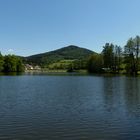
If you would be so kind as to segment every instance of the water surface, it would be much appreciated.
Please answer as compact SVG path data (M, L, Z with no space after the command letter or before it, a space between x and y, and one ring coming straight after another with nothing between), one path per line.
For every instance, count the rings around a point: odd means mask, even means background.
M83 139L88 140L131 140L140 139L140 132L139 134L140 126L140 77L132 77L118 76L114 77L100 76L52 76L43 75L33 76L24 75L22 76L0 76L0 139L19 140L79 140Z

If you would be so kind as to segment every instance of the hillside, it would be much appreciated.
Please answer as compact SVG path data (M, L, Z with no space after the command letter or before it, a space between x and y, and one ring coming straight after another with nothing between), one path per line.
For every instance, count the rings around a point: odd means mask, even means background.
M25 60L28 64L29 63L40 65L46 65L61 61L62 60L83 60L88 58L91 54L96 53L92 51L87 49L78 47L73 45L71 45L60 49L58 49L53 51L40 54L33 55L25 58Z

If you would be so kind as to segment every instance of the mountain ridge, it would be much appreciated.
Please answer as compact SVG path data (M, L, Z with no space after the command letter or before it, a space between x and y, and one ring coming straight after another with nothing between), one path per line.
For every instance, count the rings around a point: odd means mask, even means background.
M75 60L86 59L91 55L95 53L97 54L97 53L91 50L84 48L73 45L69 45L69 46L64 47L51 51L43 53L33 55L26 57L24 57L24 60L28 63L30 63L40 65L45 65L56 62L63 60Z

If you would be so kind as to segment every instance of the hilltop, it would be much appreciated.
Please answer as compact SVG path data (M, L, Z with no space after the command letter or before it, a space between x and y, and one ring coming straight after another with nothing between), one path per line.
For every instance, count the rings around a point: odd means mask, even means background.
M64 60L84 60L86 59L95 52L92 51L85 48L78 47L78 46L71 45L66 47L65 47L52 51L44 53L34 55L30 56L24 58L25 62L31 64L42 65L42 66L51 64Z

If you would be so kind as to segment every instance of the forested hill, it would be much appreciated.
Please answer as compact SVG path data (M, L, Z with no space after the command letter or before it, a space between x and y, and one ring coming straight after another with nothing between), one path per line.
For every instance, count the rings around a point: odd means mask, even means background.
M71 45L60 49L58 49L53 51L40 54L34 55L27 57L25 57L25 61L28 63L36 64L40 65L44 65L56 62L63 60L81 60L86 59L95 52L92 51L87 49L78 47L78 46Z

